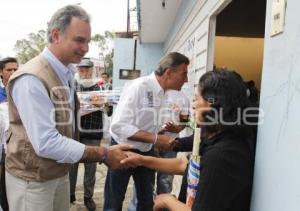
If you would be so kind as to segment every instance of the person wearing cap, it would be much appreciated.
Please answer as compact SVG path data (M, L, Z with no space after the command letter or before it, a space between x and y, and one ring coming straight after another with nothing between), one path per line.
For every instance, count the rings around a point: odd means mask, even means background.
M6 171L6 181L7 195L10 211L23 211L27 210L46 211L66 211L70 209L69 172L71 164L79 162L98 162L103 163L112 168L127 167L121 165L120 161L126 157L124 150L131 148L127 144L117 148L84 145L77 141L77 114L78 103L74 88L74 64L78 64L88 51L91 38L90 18L86 11L76 5L68 5L56 11L48 23L47 36L48 44L41 54L24 64L11 77L7 86L10 128L5 165Z
M103 114L102 110L98 110L81 116L80 121L80 136L79 141L86 145L95 146L99 146L103 135L102 131L103 125L102 118ZM97 85L97 81L95 76L95 72L93 68L94 64L89 58L85 58L77 65L78 73L77 77L75 77L76 91L81 92L97 91L101 88ZM84 163L85 170L84 171L84 203L88 210L96 210L96 205L93 199L94 188L95 184L95 179L97 163L95 162L91 162L89 163ZM70 173L70 202L73 203L76 199L75 194L77 178L78 167L78 163L72 165ZM103 98L99 97L98 102L102 102L102 105L97 103L97 106L103 106L104 104L103 110L110 117L112 113L112 106L107 106L104 102Z

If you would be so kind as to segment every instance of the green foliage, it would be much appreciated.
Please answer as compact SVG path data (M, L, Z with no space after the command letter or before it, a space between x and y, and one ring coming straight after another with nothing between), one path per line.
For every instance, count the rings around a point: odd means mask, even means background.
M113 65L113 53L112 42L115 36L116 35L112 32L106 31L105 30L104 35L100 34L95 34L91 39L93 43L95 43L98 47L100 52L99 53L99 57L103 58L104 60L105 71L111 76L112 75Z
M38 33L31 33L29 34L27 39L25 39L17 40L15 45L14 48L15 52L16 50L18 60L22 63L22 64L27 62L29 60L40 54L46 45L47 43L46 35L46 31L44 30L39 30Z
M39 30L38 33L30 33L26 39L17 40L15 44L14 49L16 51L18 60L22 63L22 64L27 62L29 60L40 54L46 45L47 44L46 31L44 30ZM112 42L115 35L113 32L105 31L103 35L101 34L96 34L91 38L92 42L96 44L98 47L100 52L98 57L102 57L104 59L104 63L106 72L110 75L112 75L113 63L113 53Z

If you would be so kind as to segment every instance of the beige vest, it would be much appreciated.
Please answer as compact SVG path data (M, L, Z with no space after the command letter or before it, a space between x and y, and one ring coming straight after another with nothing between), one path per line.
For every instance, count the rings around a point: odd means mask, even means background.
M73 136L72 124L58 124L68 122L70 117L69 112L71 108L69 104L66 90L58 88L63 86L63 85L57 75L48 62L41 54L24 65L16 72L12 76L8 84L7 89L9 108L10 132L10 136L8 142L6 161L6 168L8 172L15 176L28 181L38 181L40 182L58 178L68 174L70 164L58 164L55 160L39 157L35 152L29 140L15 105L10 95L11 85L17 78L25 74L35 75L44 85L55 108L55 114L56 128L61 135L72 138ZM32 99L24 99L24 103L31 100ZM50 120L50 113L49 115L49 122Z

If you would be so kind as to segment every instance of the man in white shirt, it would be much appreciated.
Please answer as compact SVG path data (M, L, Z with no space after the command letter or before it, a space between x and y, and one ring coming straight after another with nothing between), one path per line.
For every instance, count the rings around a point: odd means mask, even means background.
M180 132L184 129L189 119L189 111L190 105L189 100L186 95L182 92L177 90L168 90L166 93L166 99L164 103L163 108L161 111L162 117L162 121L164 124L162 128L161 133L169 136L174 138L178 137ZM156 182L157 183L156 192L157 194L168 193L172 193L172 186L174 175L158 172L157 171L157 175ZM177 152L170 150L163 150L159 152L160 157L165 158L173 158L177 156Z
M159 133L167 135L174 138L178 137L180 132L184 129L189 119L189 113L190 105L189 100L186 95L182 92L177 90L168 90L165 94L165 99L163 103L162 107L160 111L160 120L163 124L161 129ZM156 183L156 194L168 193L172 193L172 188L174 175L163 173L161 172L157 172ZM177 156L177 152L170 150L159 150L159 156L163 158L173 158ZM137 207L137 203L136 192L135 187L133 190L134 192L129 206L128 211L135 211Z
M158 134L161 127L160 116L160 111L165 99L165 94L167 90L180 90L182 86L187 80L187 67L189 63L189 59L185 56L176 52L172 52L162 58L157 69L151 75L139 78L135 80L124 89L117 107L114 113L111 124L110 131L112 138L112 145L123 144L129 144L133 146L135 152L145 155L154 155L153 151L153 147L164 150L171 148L174 138L168 136L163 134ZM130 176L133 176L135 184L138 202L137 211L149 211L153 209L153 195L154 177L155 173L153 170L143 167L131 168L124 170L115 170L109 169L106 177L104 210L117 211L122 210L122 204Z

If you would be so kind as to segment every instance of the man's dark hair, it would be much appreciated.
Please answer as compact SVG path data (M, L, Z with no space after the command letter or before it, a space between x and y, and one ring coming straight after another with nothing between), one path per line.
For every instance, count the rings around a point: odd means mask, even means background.
M12 57L7 57L0 60L0 70L3 70L4 69L6 64L9 63L17 63L18 65L18 62L16 58Z
M211 110L203 113L203 118L205 123L211 123L216 117L216 113L217 111L218 121L214 124L205 126L206 132L210 133L215 132L219 130L234 129L239 129L248 128L248 125L245 124L243 116L243 111L251 106L250 102L247 95L247 88L240 75L236 72L223 69L218 69L211 71L207 72L200 78L198 87L199 93L203 99L210 103ZM241 122L237 121L239 117L240 114ZM225 123L231 123L229 124L223 124ZM219 119L222 118L222 121Z
M104 72L100 74L102 75L100 76L105 75L108 77L109 77L108 73Z
M155 71L155 74L159 76L161 76L165 73L166 69L174 69L178 66L182 64L184 64L188 65L189 63L189 59L185 56L184 55L177 52L171 52L169 53L161 59L157 68Z

